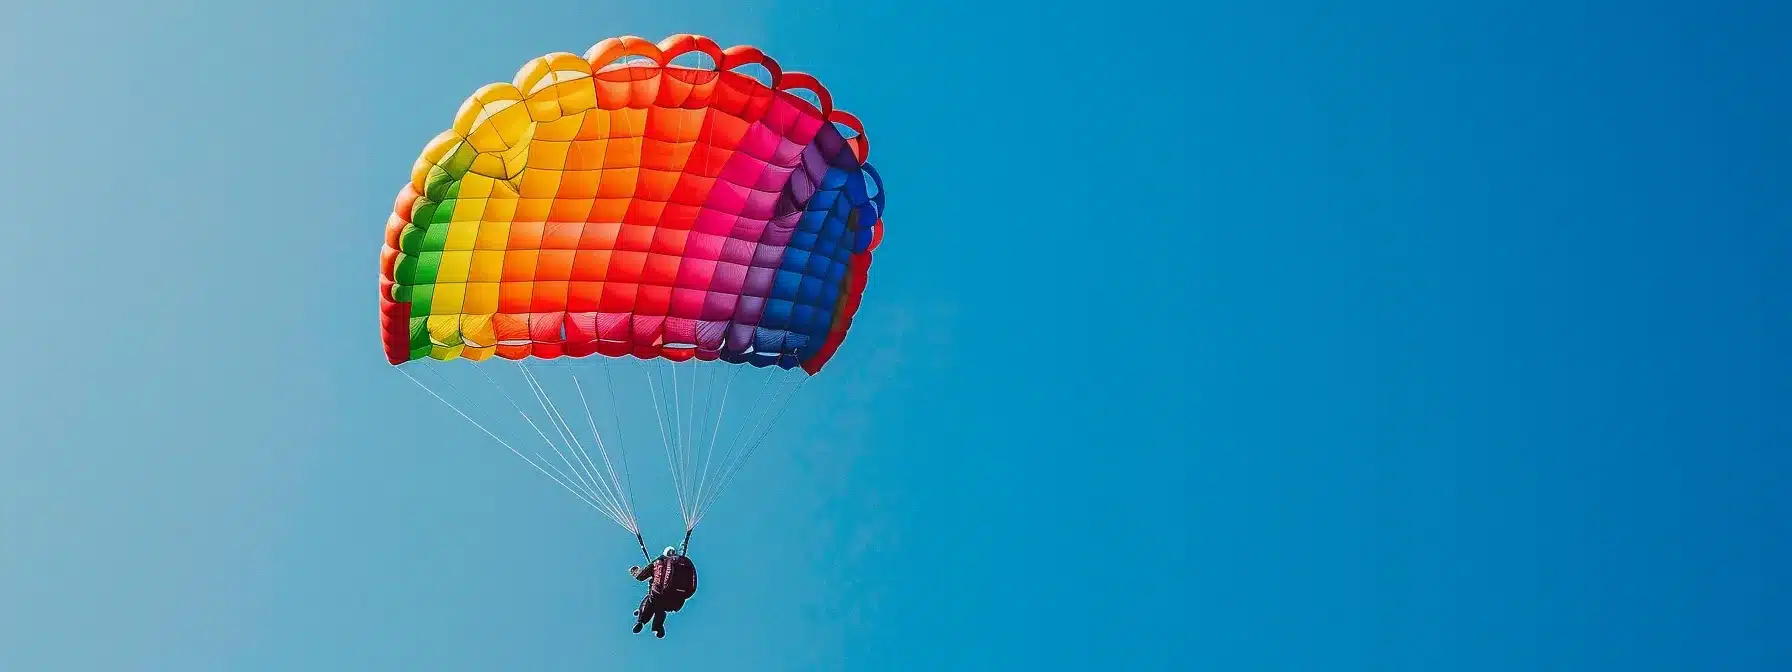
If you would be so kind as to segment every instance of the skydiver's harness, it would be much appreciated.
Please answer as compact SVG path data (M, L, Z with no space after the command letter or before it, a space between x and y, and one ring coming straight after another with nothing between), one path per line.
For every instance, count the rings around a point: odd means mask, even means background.
M655 560L647 549L644 539L638 531L636 535L637 542L647 560L647 567L651 569ZM688 550L692 529L687 529L685 536L680 546L678 556L682 558ZM679 601L681 605L684 598L688 598L690 593L686 588L672 591L674 595L679 595ZM650 589L648 600L654 599L655 592ZM677 607L671 609L676 611ZM687 558L686 563L690 563Z

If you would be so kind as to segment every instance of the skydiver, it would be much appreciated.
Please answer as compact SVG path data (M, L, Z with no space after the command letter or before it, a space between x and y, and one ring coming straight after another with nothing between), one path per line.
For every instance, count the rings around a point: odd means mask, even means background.
M693 563L674 547L669 546L664 549L661 557L654 560L646 567L630 567L630 575L638 581L649 581L649 591L635 611L636 621L632 631L638 634L650 620L656 639L665 637L664 622L667 614L679 611L687 600L694 596L697 590L697 574Z

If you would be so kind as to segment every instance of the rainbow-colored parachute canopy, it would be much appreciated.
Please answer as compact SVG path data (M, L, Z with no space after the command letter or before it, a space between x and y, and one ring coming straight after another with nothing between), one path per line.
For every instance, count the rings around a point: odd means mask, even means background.
M636 37L608 38L582 56L556 52L531 61L508 83L485 85L462 104L453 125L426 146L388 221L381 268L382 331L388 360L395 365L418 359L552 358L592 355L713 360L819 371L842 342L861 299L873 249L881 238L884 197L859 120L832 107L830 94L809 74L782 71L775 61L749 45L722 49L705 36L675 35L656 45ZM678 67L671 60L691 52L708 54L717 69ZM735 70L755 63L769 72L770 85ZM811 90L819 106L792 93Z

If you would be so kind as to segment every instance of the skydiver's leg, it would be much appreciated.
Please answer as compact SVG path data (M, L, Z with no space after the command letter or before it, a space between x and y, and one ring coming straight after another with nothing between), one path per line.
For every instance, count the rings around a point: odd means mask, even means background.
M653 631L656 637L664 638L665 634L664 624L667 615L665 611L661 610L656 610L653 619Z
M653 596L651 595L645 597L639 607L635 610L636 622L633 628L633 633L639 633L647 622L654 617L654 613L657 611Z

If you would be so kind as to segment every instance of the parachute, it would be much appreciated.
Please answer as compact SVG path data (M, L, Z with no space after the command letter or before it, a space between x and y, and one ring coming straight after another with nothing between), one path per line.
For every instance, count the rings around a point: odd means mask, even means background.
M581 55L553 52L524 64L511 82L482 86L461 105L451 127L426 144L388 219L381 257L380 305L382 342L389 363L466 420L640 540L623 418L653 415L688 539L698 522L765 438L799 388L827 365L843 342L862 301L872 254L882 237L883 190L860 119L833 107L831 95L814 76L783 69L756 47L722 48L704 36L679 34L655 44L633 36L605 39ZM491 384L505 402L492 414L445 375L458 366ZM754 396L732 432L723 431L730 403ZM528 394L514 393L491 376L511 368Z

